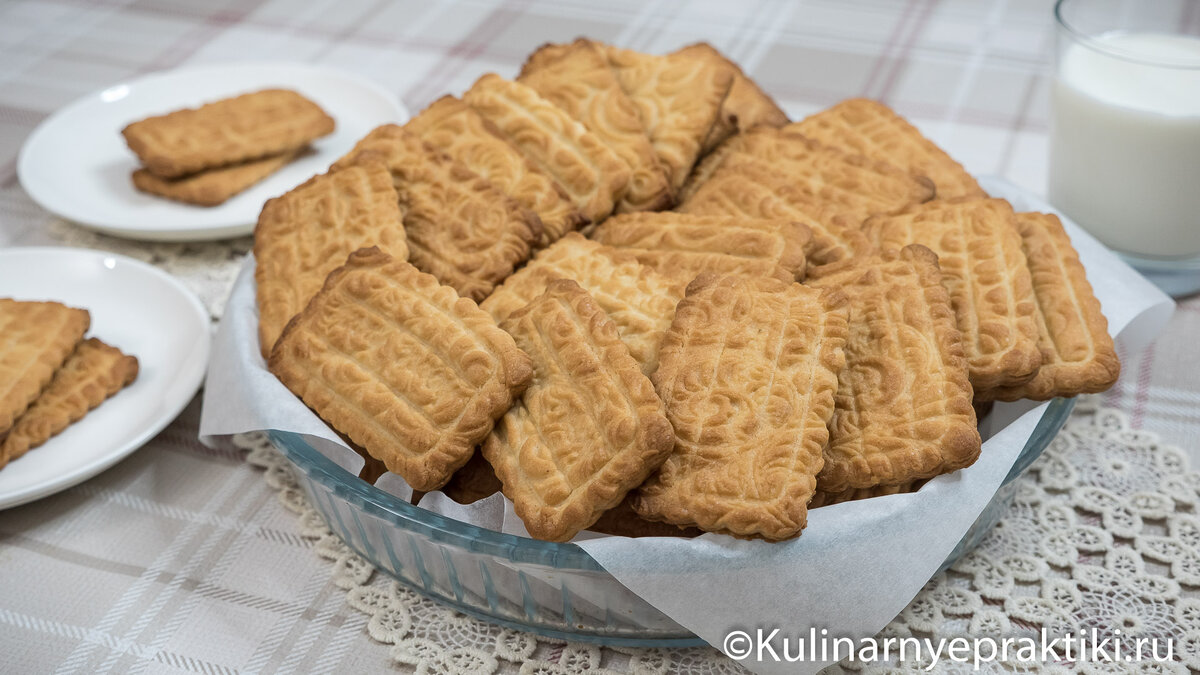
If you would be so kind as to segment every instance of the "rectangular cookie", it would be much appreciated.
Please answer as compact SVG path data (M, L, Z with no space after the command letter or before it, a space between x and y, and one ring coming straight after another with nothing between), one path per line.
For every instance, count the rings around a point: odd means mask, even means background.
M633 255L589 240L577 233L570 233L536 255L527 265L507 279L480 306L500 322L543 293L552 281L564 278L574 280L587 290L617 326L622 338L646 374L652 373L658 364L658 346L665 331L670 326L676 304L683 296L685 285L657 273L651 267L641 264Z
M653 267L662 274L675 277L687 284L704 271L762 276L779 276L787 281L803 279L805 272L804 250L812 236L808 227L796 221L780 219L771 220L733 216L709 216L668 212L618 215L605 221L591 235L595 241L631 252L643 263Z
M815 268L807 284L817 288L838 288L848 297L851 309L844 349L846 364L839 374L836 403L824 465L817 479L817 491L828 493L906 483L963 468L976 460L981 447L962 341L948 293L941 282L937 256L925 246L911 245L876 256L864 257Z
M964 168L903 118L883 103L865 98L846 99L826 110L817 113L787 127L815 140L861 155L889 163L913 174L928 177L935 185L938 198L946 199L963 197L982 198L988 195Z
M734 70L722 64L698 60L687 54L656 56L606 45L607 57L621 87L637 106L642 123L650 139L660 163L667 169L672 189L677 191L683 184L707 143L718 142L724 138L709 138L720 119L720 111L736 76Z
M503 491L533 537L548 541L567 541L614 506L661 464L674 445L674 436L661 401L618 334L617 327L584 289L573 281L562 279L551 282L543 295L508 317L501 325L533 360L534 378L516 405L503 416L481 449L501 482Z
M314 140L333 132L336 123L316 104L293 90L268 89L213 102L194 109L185 109L131 123L123 129L122 134L131 150L137 155L147 170L163 178L175 178L207 169L266 157L302 147Z
M126 355L94 337L81 342L54 375L48 386L20 417L0 445L0 468L58 434L136 379L138 372L138 362L135 357Z
M764 91L734 63L709 43L699 42L680 49L675 53L686 57L721 65L732 70L734 75L729 91L721 106L717 120L702 146L702 155L708 154L726 138L737 132L759 127L781 127L789 122L787 115L769 95Z
M85 310L72 308L56 302L28 302L0 297L0 440L8 433L15 422L50 382L54 374L74 350L90 326L90 314Z
M409 257L402 214L390 172L380 163L368 163L317 176L279 197L268 200L261 211L256 227L254 244L256 292L259 320L260 348L265 358L286 325L320 289L328 274L342 264L350 253L361 248L375 246L395 258L405 260Z
M617 212L656 211L668 208L675 202L667 171L660 163L633 102L620 87L601 47L589 40L581 38L566 47L554 60L522 73L518 79L577 120L618 155L631 171L628 188L616 208Z
M976 396L995 388L1022 384L1035 376L1042 360L1038 347L1037 308L1030 276L1011 206L1002 199L966 199L945 201L940 199L892 214L873 216L863 225L867 236L882 252L916 243L926 245L938 255L943 282L949 293L963 339L970 380Z
M384 463L388 470L403 477L414 490L430 491L441 486L471 457L476 445L490 433L494 421L507 411L532 378L532 363L490 316L430 275L373 247L352 253L345 264L330 274L323 288L285 329L267 361L271 372L329 425Z
M186 203L202 206L216 206L256 184L292 161L306 149L296 148L276 155L206 170L174 179L165 179L144 168L135 170L131 177L135 188L143 192Z
M1120 363L1107 330L1107 323L1078 256L1058 218L1052 214L1017 213L1016 223L1030 272L1036 304L1036 315L1042 364L1034 378L1024 384L980 392L982 398L1008 401L1024 398L1039 400L1105 391L1114 384L1120 374Z
M579 122L525 84L505 80L496 74L487 74L480 78L463 96L463 100L491 122L516 146L537 165L554 177L570 196L588 222L598 222L610 214L626 192L630 178L630 170L622 159L600 139Z
M843 347L847 334L847 299L841 292L771 279L707 274L690 284L660 349L660 367L652 377L676 434L675 450L658 471L634 494L633 509L648 519L746 537L783 540L798 536L806 523L807 505L814 493L833 412L838 373L845 364Z
M374 130L358 143L353 150L333 165L334 170L362 163L382 162L389 168L402 207L410 261L419 269L435 276L443 283L454 287L459 294L479 302L526 259L541 236L541 221L537 216L460 162L440 152L413 134L396 125L384 125Z
M797 220L810 228L812 237L805 253L810 264L820 265L868 252L872 247L851 215L847 215L838 206L819 202L793 185L768 166L754 162L736 166L722 166L686 201L676 208L677 212L701 215L731 215L754 218Z
M569 196L553 177L538 167L514 145L507 141L496 126L460 100L451 96L443 96L405 124L404 128L458 161L493 184L540 218L543 232L537 245L544 247L583 224L584 218Z

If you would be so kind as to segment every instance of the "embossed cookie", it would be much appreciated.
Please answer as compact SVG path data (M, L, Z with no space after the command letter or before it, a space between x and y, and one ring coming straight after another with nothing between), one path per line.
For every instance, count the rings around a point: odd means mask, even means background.
M280 89L268 89L210 103L195 109L185 109L135 122L125 127L122 133L128 145L149 171L163 178L175 178L215 167L262 158L302 147L314 140L333 132L336 123L319 106L295 91Z
M265 358L290 319L300 312L321 287L330 272L342 264L350 253L361 248L375 246L397 259L407 259L408 251L401 210L389 171L378 162L317 176L279 197L266 201L255 229L254 251L256 262L255 274L260 346Z
M844 365L843 347L847 334L847 300L840 292L767 278L703 275L691 284L660 349L660 365L653 379L676 435L675 449L657 473L636 492L632 503L638 514L653 520L749 537L782 540L798 536L806 524L807 506L816 488L816 477L823 464L822 449L829 437L827 426L833 414L838 373Z
M463 100L491 122L528 157L557 180L589 222L598 222L610 214L626 192L630 178L630 171L624 161L599 138L578 121L526 85L506 80L493 73L480 78L464 95Z
M355 251L343 266L331 273L321 291L287 327L269 356L269 369L327 423L406 480L414 490L429 491L442 486L471 456L477 444L490 434L494 421L508 410L532 378L532 363L503 330L471 301L411 265L373 248Z
M389 168L402 207L410 260L418 269L431 274L463 295L479 301L526 259L541 235L540 219L485 179L395 124L376 128L333 166L335 170L354 165L381 162Z
M627 495L618 505L606 511L591 525L586 529L598 533L635 538L646 537L684 537L689 538L705 534L702 530L692 527L680 527L666 523L651 521L639 516L632 506L631 496Z
M213 206L218 205L256 184L292 161L306 149L296 148L279 154L255 160L215 168L173 179L165 179L145 169L134 170L131 178L135 188L140 191L199 206Z
M939 198L947 199L961 197L981 198L988 196L970 174L957 162L905 120L884 104L873 100L858 98L845 100L788 127L818 141L861 155L889 163L913 174L927 177L933 181Z
M1085 271L1059 219L1055 215L1038 213L1017 213L1016 223L1030 272L1037 307L1036 316L1039 329L1038 344L1043 361L1035 377L1025 384L981 392L981 397L999 400L1016 400L1022 398L1038 400L1105 391L1114 384L1120 374L1120 363L1107 330L1107 321L1087 279Z
M849 489L841 492L829 493L818 490L808 505L809 510L817 508L846 502L898 494L904 494L917 491L926 481L920 480L915 482L884 486L876 486L865 488Z
M56 302L26 302L0 297L0 440L6 435L18 418L50 382L54 374L74 350L90 326L90 316L86 310L71 308Z
M462 504L470 504L499 492L501 488L501 484L493 469L481 452L477 450L463 467L457 470L446 484L441 487L440 491L456 502Z
M630 169L629 187L615 210L621 212L660 210L673 205L673 193L666 170L660 163L633 102L619 86L601 46L582 38L567 46L554 60L522 73L518 81L531 87L546 99L565 111L616 152Z
M617 326L622 338L646 374L652 373L658 364L658 346L673 317L676 303L683 297L685 285L657 273L650 267L642 264L631 254L589 240L577 233L570 233L551 246L538 253L527 265L506 280L480 306L500 322L543 293L550 283L557 279L572 279L588 291Z
M754 218L796 220L809 227L812 234L810 244L805 250L809 263L819 265L871 251L872 247L853 219L837 206L817 201L782 177L770 167L757 162L748 162L734 166L722 166L686 201L677 208L678 212L701 215L731 215Z
M493 124L460 100L451 96L443 96L407 123L403 127L458 161L496 186L540 218L543 229L538 245L545 247L567 232L577 229L585 220L582 214L573 204L570 197L551 175L539 168L514 145L507 141Z
M845 350L846 366L839 372L835 408L823 467L817 479L817 490L828 493L906 483L966 467L978 457L981 447L962 342L948 294L941 281L936 255L924 246L912 245L877 256L864 257L815 268L807 284L817 288L838 288L849 298L850 312Z
M874 216L863 225L868 237L881 251L896 249L915 243L926 245L938 255L943 283L949 292L963 340L971 384L977 397L994 388L1018 385L1033 379L1042 361L1038 345L1037 307L1031 280L1011 206L1006 201L998 199L937 200L906 209L895 214Z
M679 49L676 54L721 65L732 70L735 75L728 94L722 103L719 115L702 148L702 154L707 154L723 140L739 130L746 130L761 126L770 127L779 127L788 123L789 119L775 101L741 70L737 64L727 58L709 43L701 42Z
M595 241L631 252L643 263L651 266L664 275L677 277L687 284L702 272L737 273L758 276L778 276L786 281L802 279L805 272L804 249L812 237L808 227L796 221L759 219L734 216L707 216L669 212L619 215L606 220L591 235Z
M499 421L481 449L531 536L548 541L566 541L595 521L656 469L673 447L674 437L661 401L620 338L616 326L581 287L570 279L551 282L545 293L507 318L501 325L533 360L534 378L516 405Z
M55 373L48 386L18 419L9 432L0 442L0 468L58 434L136 379L138 371L138 360L94 338L81 341L71 355Z

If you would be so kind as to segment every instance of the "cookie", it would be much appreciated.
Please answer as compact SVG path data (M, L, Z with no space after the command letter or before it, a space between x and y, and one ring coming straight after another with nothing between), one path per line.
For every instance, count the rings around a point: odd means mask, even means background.
M938 198L947 199L965 197L980 198L988 196L970 174L957 162L898 114L880 102L862 98L856 98L843 101L832 107L792 124L787 127L813 139L861 155L886 162L913 174L928 177L935 184Z
M321 287L329 273L342 264L350 253L361 248L375 246L397 259L407 260L408 252L401 210L389 171L379 162L317 176L279 197L267 201L259 216L254 240L256 295L259 317L259 335L261 352L266 357L289 320L300 312Z
M501 322L544 292L551 282L557 279L572 279L590 293L598 304L612 319L634 358L642 365L643 372L652 374L658 363L658 347L664 333L670 325L676 304L683 296L685 285L657 273L650 267L642 264L631 254L589 240L577 233L570 233L551 246L538 253L527 265L513 275L479 306Z
M56 302L26 302L0 297L0 440L8 433L15 422L50 382L54 374L74 350L90 326L90 316L86 310L71 308Z
M940 199L892 214L871 217L863 226L867 236L882 252L916 243L926 245L937 254L943 282L949 293L963 339L970 380L976 396L991 389L1023 384L1035 376L1041 363L1041 355L1038 347L1037 306L1013 211L1006 201L998 199L965 199L945 201Z
M669 208L673 203L673 193L666 170L659 162L633 102L620 87L600 46L586 39L580 39L567 46L557 58L539 67L522 73L518 81L527 85L582 124L621 158L630 170L629 186L615 209L619 212L654 211Z
M493 469L481 452L477 450L471 457L466 464L455 472L447 483L441 487L440 491L456 502L466 505L500 492L501 484Z
M126 355L94 337L81 342L54 375L48 386L18 419L0 445L0 468L49 440L135 380L138 373L138 362L135 357Z
M395 125L384 125L374 130L358 143L353 150L334 164L334 169L380 161L388 167L402 207L410 261L419 269L432 275L464 296L479 301L526 259L541 236L541 221L537 216L460 162L440 152L411 133Z
M263 158L303 147L312 141L333 132L336 123L319 106L295 91L279 89L268 89L210 103L195 109L185 109L135 122L125 127L122 132L126 142L148 171L163 178L176 178L211 168Z
M332 272L320 292L288 325L267 360L271 371L323 420L406 480L414 490L428 491L441 487L470 457L478 444L489 434L496 419L506 412L531 380L532 363L490 316L430 275L373 247L352 253L345 265Z
M635 494L632 506L647 519L746 537L783 540L798 536L806 523L808 503L814 493L833 412L838 373L845 364L842 348L847 336L847 299L840 292L772 279L709 274L691 283L660 348L660 366L652 377L676 434L675 449L662 466Z
M1081 262L1058 218L1052 214L1032 213L1017 213L1016 223L1030 272L1037 309L1038 343L1043 362L1032 380L1014 387L989 390L980 393L983 398L1008 401L1024 398L1039 400L1105 391L1115 383L1120 373L1120 363L1099 302L1094 295Z
M501 418L481 449L492 466L516 512L532 536L547 541L567 541L621 501L629 490L640 485L673 448L674 436L660 400L618 334L617 327L585 290L572 280L552 281L543 295L508 317L501 325L533 360L534 378L516 405Z
M915 492L926 482L922 480L895 485L883 486L875 486L866 488L850 489L841 492L829 493L818 490L808 505L809 510L817 508L846 502L885 496Z
M702 146L702 154L708 154L725 139L739 130L743 131L757 127L781 127L789 122L788 117L775 101L741 70L737 64L727 58L709 43L701 42L679 49L676 54L720 65L734 71L734 77L728 93L721 106L717 120Z
M544 247L583 224L585 219L553 177L538 167L514 145L508 142L494 125L460 100L451 96L443 96L407 123L404 128L458 161L493 184L540 218L543 232L537 245Z
M803 279L805 271L804 249L811 239L811 230L797 221L756 219L733 216L707 216L669 212L619 215L606 220L591 235L595 241L631 252L643 263L653 267L662 274L680 279L686 284L703 272L736 273L758 276L778 276L786 281Z
M817 490L828 493L912 482L969 466L979 455L981 442L977 427L962 340L947 291L942 284L936 255L924 246L912 245L877 256L864 257L815 268L807 284L817 288L839 288L848 298L851 307L844 351L846 364L838 376L836 403L823 467L817 479Z
M579 122L525 84L505 80L494 73L480 78L464 95L463 100L495 125L505 137L536 164L556 179L589 222L598 222L609 215L626 192L630 178L630 170L622 159L600 139Z
M648 537L683 537L690 538L704 534L702 530L692 527L680 527L666 523L650 521L637 514L631 503L631 498L628 494L618 505L604 512L587 530L603 534L633 538Z
M173 179L165 179L144 168L134 171L131 177L135 188L143 192L186 203L202 206L216 206L256 184L292 161L304 152L305 148L298 148L260 159L215 168Z

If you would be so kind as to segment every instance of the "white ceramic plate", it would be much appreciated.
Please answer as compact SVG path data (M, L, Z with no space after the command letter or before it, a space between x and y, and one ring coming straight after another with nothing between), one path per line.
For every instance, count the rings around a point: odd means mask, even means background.
M210 317L197 298L176 279L152 266L123 256L84 249L31 247L0 249L0 296L26 300L53 300L91 311L91 330L87 333L139 358L139 374L136 381L61 433L0 470L0 508L10 507L44 497L81 482L105 470L147 442L179 415L198 390L205 372L210 346Z
M33 199L46 209L75 222L113 235L141 239L182 241L224 238L251 233L263 203L321 172L372 129L380 124L405 121L408 113L393 95L366 79L336 69L299 64L265 63L231 63L158 73L113 86L75 101L47 118L28 138L19 156L19 180ZM128 124L142 118L270 87L292 88L319 104L336 122L336 132L313 143L316 152L298 159L255 186L215 207L193 206L138 192L132 185L130 175L140 164L119 133Z

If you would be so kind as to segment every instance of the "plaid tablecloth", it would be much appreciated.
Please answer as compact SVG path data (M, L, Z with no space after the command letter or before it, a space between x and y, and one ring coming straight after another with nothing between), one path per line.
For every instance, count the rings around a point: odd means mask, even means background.
M997 174L1039 193L1044 191L1049 69L1053 40L1050 0L807 0L803 2L639 0L593 2L329 0L309 3L282 1L33 0L0 3L0 246L51 242L140 251L209 291L225 277L197 268L189 247L149 249L83 233L33 205L18 183L15 164L22 141L46 115L83 94L150 71L229 60L290 60L331 65L362 74L394 90L414 112L445 92L462 92L478 75L493 70L510 76L528 52L542 43L586 35L645 51L666 51L697 40L709 40L741 64L796 118L848 96L878 97L896 107L975 172ZM130 459L93 480L40 502L0 513L0 672L135 672L372 671L393 668L386 649L366 635L367 616L351 608L291 513L281 508L259 471L244 462L241 452L209 450L196 441L198 404ZM1150 429L1187 448L1200 428L1200 367L1194 342L1200 331L1200 299L1182 303L1165 336L1142 354L1123 353L1124 376L1103 402L1127 412L1134 426ZM1200 24L1199 2L1179 21ZM230 258L246 250L244 240L227 245Z

